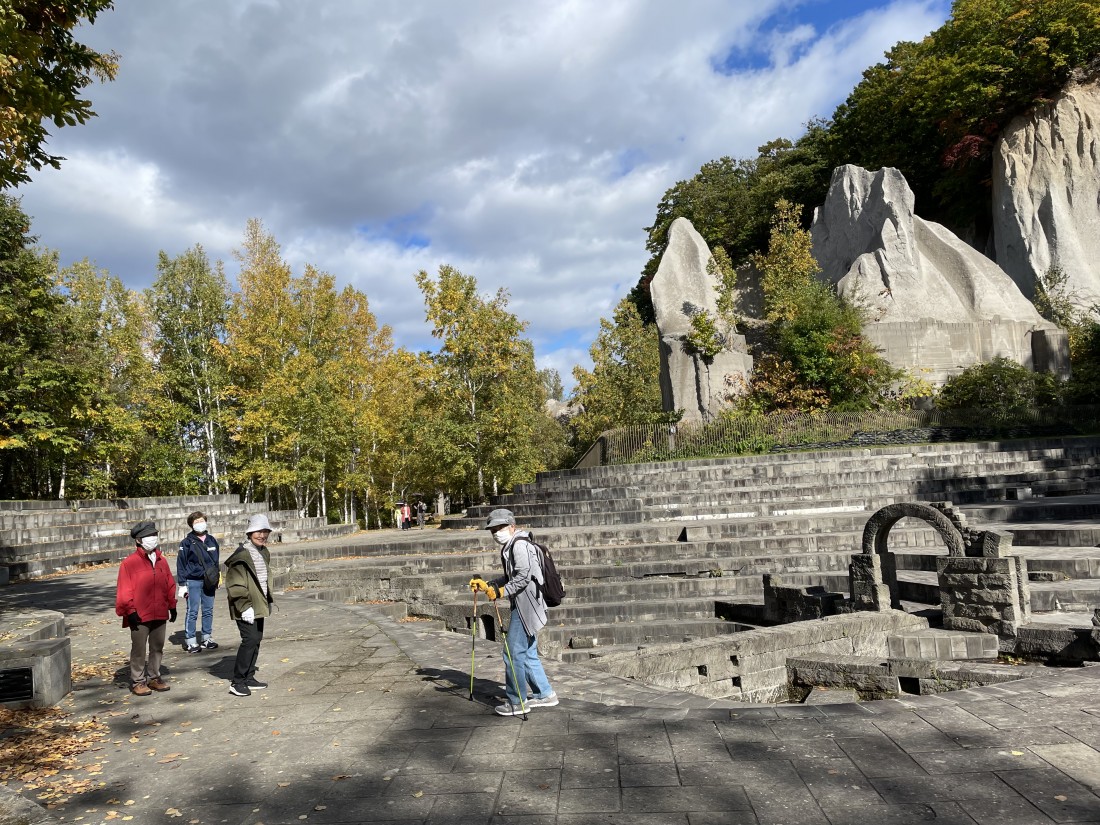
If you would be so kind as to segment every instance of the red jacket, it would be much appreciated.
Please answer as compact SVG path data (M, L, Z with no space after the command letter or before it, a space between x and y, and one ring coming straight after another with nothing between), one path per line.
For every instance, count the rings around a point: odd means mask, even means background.
M170 565L159 549L155 551L155 566L148 559L143 549L139 548L122 561L119 570L116 597L116 614L123 617L123 626L126 626L126 617L136 611L142 622L169 619L169 609L176 607L176 588Z

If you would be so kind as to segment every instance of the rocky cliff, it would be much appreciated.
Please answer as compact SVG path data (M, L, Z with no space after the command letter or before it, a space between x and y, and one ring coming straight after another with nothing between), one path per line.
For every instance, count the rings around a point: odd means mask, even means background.
M1036 277L1043 275L1054 265L1068 277L1067 285L1082 307L1100 302L1100 79L1078 77L1049 103L1011 121L997 143L994 159L992 199L994 248L997 261L1027 296L1033 295Z

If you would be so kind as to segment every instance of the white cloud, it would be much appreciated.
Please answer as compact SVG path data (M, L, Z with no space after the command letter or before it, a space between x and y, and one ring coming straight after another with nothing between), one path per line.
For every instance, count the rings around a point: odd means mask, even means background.
M57 135L51 148L68 158L59 172L41 172L22 194L41 240L70 260L89 256L136 288L148 285L160 248L173 255L197 243L230 264L248 218L259 217L298 269L307 262L366 292L379 321L393 326L397 342L417 349L430 341L413 273L448 263L477 278L485 293L508 287L514 312L528 320L540 365L553 365L569 383L573 358L584 363L599 321L635 283L647 255L644 232L665 189L721 155L748 156L770 138L797 136L810 117L829 115L868 67L899 39L918 39L944 20L945 0L902 0L851 19L814 19L833 12L827 4L765 0L751 6L731 0L694 0L686 5L642 0L432 3L421 0L376 0L368 5L331 0L162 0L120 0L80 37L123 56L118 80L89 91L100 118ZM725 74L713 70L729 53L746 64Z

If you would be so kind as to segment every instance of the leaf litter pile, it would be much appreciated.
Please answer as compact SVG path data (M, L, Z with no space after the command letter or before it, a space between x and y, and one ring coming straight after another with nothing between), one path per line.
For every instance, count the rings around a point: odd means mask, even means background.
M83 721L74 720L65 712L55 707L14 710L0 708L0 782L21 783L26 791L35 793L36 798L50 808L68 801L70 796L83 793L104 784L98 779L102 766L97 763L81 765L78 757L92 748L107 735L108 727L94 717Z

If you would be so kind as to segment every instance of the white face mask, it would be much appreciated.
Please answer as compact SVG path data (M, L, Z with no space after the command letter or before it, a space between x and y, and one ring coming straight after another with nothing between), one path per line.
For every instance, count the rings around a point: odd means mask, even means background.
M207 533L207 523L204 521L196 521L193 525L194 532L201 535Z
M502 527L502 528L492 533L493 537L498 544L502 546L506 545L511 539L514 533L514 528L508 527Z
M151 553L155 551L159 545L159 537L156 535L143 537L140 541L143 548L147 553Z

